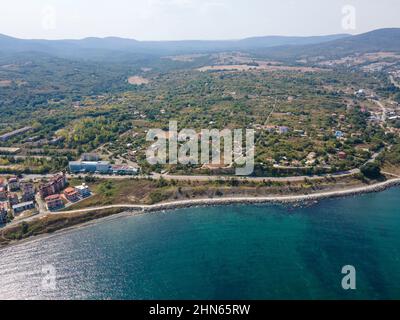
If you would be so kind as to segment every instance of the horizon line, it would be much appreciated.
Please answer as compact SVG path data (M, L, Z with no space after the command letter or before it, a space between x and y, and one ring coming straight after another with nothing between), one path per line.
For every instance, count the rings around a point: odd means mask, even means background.
M135 41L140 42L172 42L195 41L228 41L238 41L255 38L272 37L286 37L303 38L318 37L341 36L339 35L355 36L381 30L396 29L400 29L400 27L391 27L386 27L372 29L364 32L352 32L334 33L315 35L281 35L277 34L255 35L251 35L238 38L223 38L215 39L207 38L201 39L197 38L192 38L169 40L149 40L119 36L114 35L104 36L89 36L73 38L56 38L56 39L37 37L39 38L29 38L21 37L0 32L0 36L3 36L20 40L45 41L77 41L89 39L107 39L112 38Z
M217 39L205 38L204 39L198 38L190 38L170 40L150 40L109 35L110 36L89 36L73 38L59 38L55 39L38 37L39 38L30 38L20 37L0 32L0 35L20 40L47 41L77 41L91 39L108 39L112 38L119 39L135 41L140 42L172 42L195 41L228 41L239 41L247 39L269 37L290 37L299 38L324 37L345 35L350 36L354 36L375 31L379 30L388 29L400 29L400 27L386 27L384 28L372 29L368 31L359 33L346 32L340 33L335 33L316 35L281 35L277 34L257 35L251 35L243 37L237 38L221 38Z

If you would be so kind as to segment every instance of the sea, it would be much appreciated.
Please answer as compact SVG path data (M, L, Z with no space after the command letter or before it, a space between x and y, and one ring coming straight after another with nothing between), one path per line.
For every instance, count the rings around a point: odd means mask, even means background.
M0 249L0 299L207 299L232 299L237 300L252 299L400 299L400 188L394 188L378 193L373 193L344 198L328 199L301 206L275 205L238 205L189 208L136 215L123 214L115 217L97 221L88 225L36 238Z

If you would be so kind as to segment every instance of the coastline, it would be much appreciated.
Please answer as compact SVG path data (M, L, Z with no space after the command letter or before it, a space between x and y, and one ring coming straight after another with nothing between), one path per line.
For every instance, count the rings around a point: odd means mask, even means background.
M324 199L349 196L383 191L391 187L400 186L400 178L396 178L370 185L349 189L307 194L308 195L302 195L275 196L265 197L236 197L196 199L185 200L169 202L165 202L149 205L138 205L118 204L99 207L67 211L62 211L50 213L54 215L61 214L82 213L107 209L122 209L135 211L139 210L145 212L147 212L176 209L198 206L219 205L242 204L273 203L299 203Z
M322 200L332 198L338 198L385 191L390 188L400 186L400 178L396 178L366 186L349 189L340 190L303 195L271 196L269 197L245 197L223 198L195 199L161 203L150 205L129 205L119 204L100 207L50 213L45 217L52 218L47 223L43 223L42 228L37 230L32 234L26 235L19 239L9 239L4 236L4 232L10 229L21 229L22 222L12 226L0 229L3 242L0 242L0 249L4 247L37 239L46 235L53 234L87 226L98 222L123 216L139 215L146 213L195 207L214 206L221 206L237 204L265 204L269 203L274 204L306 203L312 201ZM67 224L57 227L49 228L54 222L62 219ZM44 218L33 217L32 224Z

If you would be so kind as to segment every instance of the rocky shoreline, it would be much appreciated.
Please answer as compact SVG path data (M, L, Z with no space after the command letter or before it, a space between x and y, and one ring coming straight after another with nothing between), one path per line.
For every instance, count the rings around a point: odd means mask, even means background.
M361 195L360 194L380 192L392 187L400 186L400 179L392 179L384 182L362 187L339 191L335 191L305 195L298 195L263 197L222 198L204 199L196 199L151 205L147 206L142 206L142 210L145 212L151 212L163 210L169 210L193 207L196 206L211 206L220 205L243 204L261 204L265 203L280 204L302 204L314 201L332 198Z

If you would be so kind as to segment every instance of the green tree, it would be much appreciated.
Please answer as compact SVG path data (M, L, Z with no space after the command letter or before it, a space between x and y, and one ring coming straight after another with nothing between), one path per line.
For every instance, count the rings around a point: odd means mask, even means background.
M380 177L381 175L381 170L379 166L376 162L370 162L361 167L361 173L366 177L372 179L376 179Z

